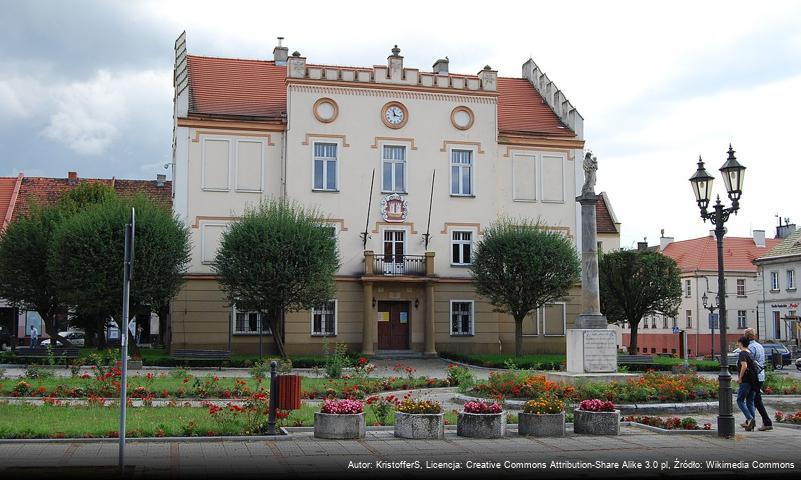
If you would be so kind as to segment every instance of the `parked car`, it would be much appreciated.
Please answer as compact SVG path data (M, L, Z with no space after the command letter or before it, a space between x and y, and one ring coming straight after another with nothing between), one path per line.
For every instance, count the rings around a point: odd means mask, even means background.
M84 332L76 331L63 331L58 334L71 342L73 346L78 347L83 347L85 343L85 337ZM51 344L51 339L47 338L39 343L41 346L47 346ZM61 346L61 342L57 342L57 346Z
M796 368L799 370L801 370L801 357L795 361Z
M791 354L788 348L782 344L774 342L768 342L762 344L765 351L765 361L766 365L774 365L776 369L781 369L786 365L791 365L792 363ZM735 370L739 353L739 349L737 349L728 354L728 362L731 368L733 365ZM800 370L801 368L796 361L796 365ZM773 358L775 354L776 360L774 363Z

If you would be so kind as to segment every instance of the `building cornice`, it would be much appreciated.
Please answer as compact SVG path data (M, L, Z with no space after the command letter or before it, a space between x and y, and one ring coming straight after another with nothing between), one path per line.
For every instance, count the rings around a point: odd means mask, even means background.
M199 118L191 117L181 117L177 119L177 127L204 128L227 130L258 131L265 132L282 132L286 129L284 123L279 120L246 120L242 119L238 120L228 119Z
M375 96L379 95L394 98L438 100L453 100L477 103L497 103L498 91L485 91L457 90L450 88L443 88L384 83L379 84L358 82L350 82L345 85L338 81L292 78L287 77L286 83L289 88L302 90L307 87L311 91L329 94L354 95Z

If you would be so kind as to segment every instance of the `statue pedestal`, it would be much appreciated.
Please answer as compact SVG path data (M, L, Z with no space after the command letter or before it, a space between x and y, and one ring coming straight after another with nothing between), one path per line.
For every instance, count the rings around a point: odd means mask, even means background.
M567 373L589 374L617 373L617 346L615 330L603 328L582 328L580 329L567 329L566 341ZM604 317L604 327L606 322Z

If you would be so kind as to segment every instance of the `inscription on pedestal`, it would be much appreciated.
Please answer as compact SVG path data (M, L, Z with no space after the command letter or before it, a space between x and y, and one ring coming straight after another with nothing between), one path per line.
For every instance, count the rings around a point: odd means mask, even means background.
M617 372L617 353L616 336L614 330L598 330L596 331L585 331L583 338L583 345L584 371L590 373L596 373Z

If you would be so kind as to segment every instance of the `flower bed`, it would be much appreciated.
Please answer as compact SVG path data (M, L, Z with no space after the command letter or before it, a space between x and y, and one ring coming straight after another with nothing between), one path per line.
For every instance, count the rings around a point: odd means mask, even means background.
M498 414L502 412L502 407L499 403L491 402L472 401L464 403L464 412L474 414Z
M619 403L624 402L680 402L713 399L717 398L718 385L716 379L707 379L694 374L678 375L649 372L638 378L628 379L624 382L587 382L574 385L566 383L548 381L544 375L531 374L526 372L492 372L488 380L477 383L472 389L477 393L496 398L508 397L515 398L538 398L545 394L551 394L568 401L577 401L589 398L599 398Z
M625 421L638 423L668 430L711 430L711 423L705 423L701 427L695 418L691 417L682 418L676 417L642 416L629 416L624 418Z
M780 423L786 423L790 424L801 425L801 410L794 413L786 413L777 410L774 414L775 420Z

